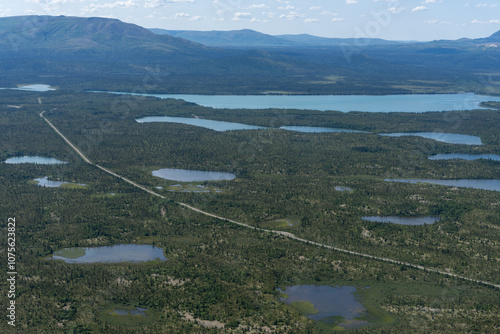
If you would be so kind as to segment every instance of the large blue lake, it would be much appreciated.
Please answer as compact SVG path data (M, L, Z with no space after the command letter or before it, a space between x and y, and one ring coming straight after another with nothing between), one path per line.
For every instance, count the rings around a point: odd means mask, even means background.
M105 92L108 93L155 97L163 99L171 98L184 100L208 107L234 109L263 109L272 108L310 110L333 110L345 112L353 111L374 112L404 112L417 113L429 111L441 111L482 109L479 104L486 101L500 101L500 97L477 95L472 93L456 94L435 94L371 96L365 95L200 95L178 94L147 94L120 92Z

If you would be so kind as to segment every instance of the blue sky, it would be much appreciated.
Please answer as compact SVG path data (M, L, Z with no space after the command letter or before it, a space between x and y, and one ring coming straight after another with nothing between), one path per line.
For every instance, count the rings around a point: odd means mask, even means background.
M0 16L39 15L97 16L115 18L146 27L183 30L231 30L247 28L270 34L293 34L306 33L327 37L366 37L396 40L425 40L487 37L500 29L500 7L497 0L319 0L315 1L295 0L269 0L265 1L233 0L17 0L0 2Z

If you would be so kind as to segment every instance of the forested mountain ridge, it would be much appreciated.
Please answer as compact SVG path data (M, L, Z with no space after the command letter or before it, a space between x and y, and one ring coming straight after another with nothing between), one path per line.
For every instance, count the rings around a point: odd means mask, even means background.
M2 18L0 22L0 57L25 57L67 58L76 57L83 54L92 59L98 59L111 56L118 59L126 59L140 54L144 61L155 57L160 54L164 56L210 56L212 51L205 46L172 36L155 34L141 27L114 19L100 18L59 17L47 16L22 16Z
M215 47L200 44L180 37L188 37L181 31L176 33L179 37L156 34L145 28L114 19L56 16L20 16L0 18L0 86L4 87L26 82L41 82L73 89L117 90L130 91L140 86L148 92L161 93L232 94L265 94L269 92L291 94L380 94L443 93L467 91L500 95L500 81L494 77L486 78L484 73L497 73L500 56L498 47L499 32L485 39L412 43L392 42L375 39L328 39L307 35L273 36L246 29L233 32L203 32L215 44L218 40L239 47ZM144 76L154 75L157 84L144 86Z

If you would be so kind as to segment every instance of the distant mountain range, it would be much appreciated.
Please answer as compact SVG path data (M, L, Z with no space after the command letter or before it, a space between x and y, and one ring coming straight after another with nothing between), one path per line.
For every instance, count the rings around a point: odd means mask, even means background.
M492 74L488 79L488 93L500 91L495 75L499 72L500 56L500 31L487 38L450 41L443 40L423 43L386 41L378 39L348 39L326 38L308 35L287 35L273 36L250 30L201 32L148 29L114 19L55 16L21 16L0 18L0 85L30 82L53 84L76 89L101 89L130 90L139 87L150 92L248 94L275 92L310 94L374 94L459 91L464 90L483 91L486 75ZM158 83L145 85L145 78L152 75Z
M172 30L156 29L148 29L157 34L175 36L208 46L217 47L234 47L243 48L266 47L295 47L308 46L310 47L351 45L355 43L369 43L373 45L390 45L397 44L397 42L380 39L373 39L363 38L359 39L349 38L327 38L315 36L307 34L291 35L281 35L273 36L248 29L228 31L201 31L179 30Z
M159 57L174 56L193 57L210 55L211 49L187 40L166 35L155 34L137 25L125 23L115 19L99 18L83 18L59 16L21 16L0 18L0 56L17 57L26 57L31 55L39 57L54 58L79 56L86 59L98 59L119 60L135 58L148 59Z

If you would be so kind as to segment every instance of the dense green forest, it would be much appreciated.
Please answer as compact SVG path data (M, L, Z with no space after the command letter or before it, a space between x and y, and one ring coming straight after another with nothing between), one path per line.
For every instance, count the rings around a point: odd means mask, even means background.
M0 161L17 156L43 156L67 161L64 165L0 164L0 216L6 229L8 217L16 217L17 253L16 329L1 321L0 330L5 333L329 333L334 326L310 320L292 306L281 303L278 289L300 284L356 286L358 297L375 317L372 325L351 330L358 333L445 332L496 332L500 318L500 290L448 276L323 249L274 234L251 230L185 209L179 202L257 227L268 228L274 220L286 218L299 222L289 227L274 227L308 240L368 254L400 260L499 284L500 192L430 185L385 182L389 178L499 179L500 161L428 160L429 155L445 153L500 154L499 109L424 113L349 113L275 109L257 110L234 110L206 108L179 100L146 98L61 90L43 93L2 90L0 94ZM163 248L168 261L137 264L70 264L46 258L61 248L115 245L124 243L147 244ZM236 180L192 183L222 190L205 193L170 191L177 182L153 177L152 171L163 167L236 173ZM168 123L137 123L136 118L154 115L196 117L264 126L270 129L218 132L198 127ZM482 146L448 144L418 137L390 138L377 134L413 131L460 133L482 137ZM39 116L41 112L92 161L160 193L168 199L156 198L84 162ZM373 215L439 216L442 220L432 225L406 226L363 221L361 217ZM321 126L366 131L371 133L301 133L278 129L287 125ZM122 322L108 312L115 307L148 307L149 317ZM86 188L43 188L32 184L33 179L47 176L52 179L87 184ZM7 260L7 237L0 239L2 259ZM1 305L8 305L9 299L3 292L0 298ZM7 292L8 282L3 279L0 288ZM334 187L348 187L352 191L337 191Z

